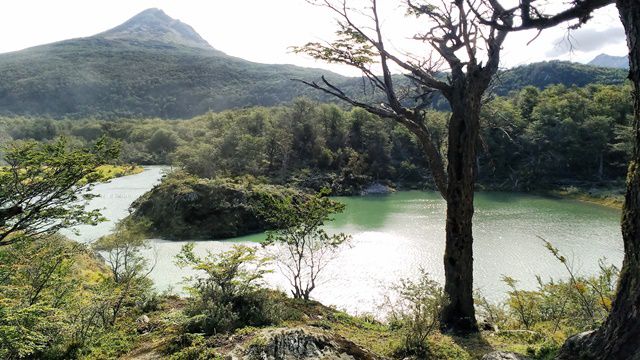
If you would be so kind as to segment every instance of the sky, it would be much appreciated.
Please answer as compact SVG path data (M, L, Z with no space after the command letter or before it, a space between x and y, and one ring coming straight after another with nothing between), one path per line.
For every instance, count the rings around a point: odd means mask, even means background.
M0 53L14 51L42 44L73 38L90 36L114 27L147 8L160 8L170 16L190 25L215 48L230 55L261 63L283 63L309 67L321 67L347 75L359 75L348 67L326 64L314 60L305 55L293 54L289 47L312 41L331 40L336 27L334 16L327 9L310 5L304 0L79 0L21 0L17 1L3 1L0 5ZM531 43L526 45L538 32L511 33L503 47L501 67L506 68L533 62L556 59L586 63L600 53L619 56L627 54L624 34L614 6L610 6L598 11L589 23L578 30L567 33L566 26L546 30ZM408 20L398 8L399 0L379 0L386 7L382 25L388 41L398 51L420 55L425 53L425 46L408 40L412 27L420 24Z

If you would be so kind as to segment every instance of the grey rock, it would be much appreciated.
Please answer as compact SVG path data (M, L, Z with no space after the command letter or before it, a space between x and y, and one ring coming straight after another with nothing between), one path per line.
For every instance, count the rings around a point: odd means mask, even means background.
M226 358L236 360L300 360L304 359L315 360L377 360L382 358L367 350L360 347L354 343L339 336L315 329L302 327L298 328L272 329L263 331L246 344L237 346Z
M136 319L137 333L142 334L147 333L152 330L149 317L146 315L142 315Z
M589 339L587 338L593 333L593 329L592 331L586 331L572 336L567 339L564 344L562 348L558 357L563 358L567 357L570 358L574 356L571 354L577 354L581 353L581 350L585 348L585 341Z
M478 321L478 325L482 331L487 331L495 332L499 331L499 330L498 326L494 324L489 320L485 318L479 318Z
M150 320L148 316L146 315L142 315L136 319L136 323L141 324L146 324L150 322Z
M379 183L373 183L368 186L361 191L361 195L374 195L378 194L381 195L388 194L394 191L393 190L393 189L386 185Z
M518 354L510 352L494 351L483 356L481 360L527 360L528 358Z

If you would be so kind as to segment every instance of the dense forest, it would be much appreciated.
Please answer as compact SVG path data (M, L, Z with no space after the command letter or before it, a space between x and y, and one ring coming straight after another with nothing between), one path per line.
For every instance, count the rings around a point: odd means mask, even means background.
M319 189L326 185L337 194L359 193L359 187L372 182L381 182L403 187L432 188L420 146L405 128L357 109L347 109L334 105L300 99L287 106L249 108L208 114L185 120L140 119L126 120L52 120L32 118L5 118L1 120L0 137L17 140L31 139L46 141L64 135L79 144L88 143L104 135L122 142L121 162L143 164L170 164L181 167L192 174L210 178L249 175L277 183L293 183L304 188ZM493 97L484 106L482 114L482 132L477 173L480 184L488 188L522 190L544 189L567 185L622 180L631 148L630 131L632 109L628 85L591 85L581 88L558 85L541 90L530 86L504 97ZM446 139L445 126L448 116L446 112L433 110L427 114L430 126L442 147Z

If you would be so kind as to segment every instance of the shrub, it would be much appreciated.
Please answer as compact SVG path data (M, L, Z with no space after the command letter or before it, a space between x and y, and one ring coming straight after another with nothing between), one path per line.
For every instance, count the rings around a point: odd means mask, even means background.
M271 324L279 321L279 305L271 299L269 291L261 287L262 276L269 271L265 270L266 261L256 255L256 249L246 246L235 246L232 250L219 254L208 253L207 257L201 258L195 255L193 251L193 244L186 244L177 257L177 264L182 267L189 266L196 270L200 271L201 275L191 279L192 284L189 289L191 296L189 303L185 312L188 318L184 325L187 332L202 333L209 335L224 332L228 332L244 326L262 326Z
M615 284L619 272L618 268L612 265L608 265L601 259L600 264L600 272L593 276L583 276L575 273L572 266L556 247L545 241L545 245L552 254L566 269L568 276L567 280L560 280L550 279L546 281L537 276L538 286L536 290L526 291L518 289L516 280L506 276L502 279L511 289L507 303L507 308L511 318L512 326L553 334L559 331L565 334L576 333L596 328L606 317L611 308L612 302L615 296Z
M391 328L401 332L401 342L395 352L398 357L414 356L422 358L426 357L429 352L428 338L439 326L439 318L446 299L442 287L435 281L431 279L428 273L421 269L420 276L417 280L401 279L399 284L392 287L393 294L387 297L386 302L389 310L388 319Z
M174 347L180 349L169 356L169 360L215 360L224 359L213 349L209 348L204 338L201 334L185 334L178 337L175 342Z
M320 275L331 260L336 256L341 245L349 241L351 236L341 233L329 235L321 226L325 223L332 220L332 215L343 211L344 205L326 197L327 191L322 191L303 200L290 196L276 198L272 197L268 198L264 211L265 217L279 228L267 233L267 239L263 245L268 247L282 272L292 286L291 293L295 299L310 300L310 294L317 286Z
M482 321L491 325L495 329L500 329L506 327L510 319L510 316L504 303L495 303L488 300L477 290L474 301L477 318Z

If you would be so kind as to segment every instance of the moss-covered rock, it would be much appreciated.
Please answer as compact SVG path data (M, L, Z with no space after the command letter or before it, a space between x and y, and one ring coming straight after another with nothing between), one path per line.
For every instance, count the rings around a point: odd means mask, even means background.
M335 196L347 196L360 195L365 188L370 185L373 181L371 177L364 175L358 175L348 172L338 174L333 172L319 173L310 171L308 168L299 172L287 181L297 188L318 192L323 189L329 189L331 194Z
M265 218L261 210L269 197L293 196L305 197L303 193L281 186L264 184L248 179L201 179L179 171L169 175L160 183L132 204L132 219L147 220L151 223L151 234L165 239L181 240L202 239L225 239L259 232L274 228Z
M377 360L383 358L368 350L363 348L339 335L309 327L301 327L297 328L289 328L267 329L262 331L248 345L238 345L229 357L235 359L257 360L296 359L331 360Z

